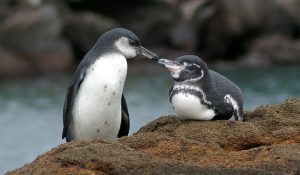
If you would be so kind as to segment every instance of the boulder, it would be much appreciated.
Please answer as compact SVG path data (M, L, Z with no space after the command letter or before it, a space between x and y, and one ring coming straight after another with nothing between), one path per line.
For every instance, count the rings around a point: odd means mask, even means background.
M41 7L16 7L11 9L10 15L0 23L0 44L3 49L7 49L7 52L13 52L10 55L18 55L18 57L22 57L23 62L29 65L31 72L38 73L54 73L66 71L73 63L73 54L71 46L67 40L61 37L63 26L63 20L59 12L54 4L47 3L39 5ZM14 74L21 71L12 72L17 69L17 65L12 67L14 69L6 71L3 75L11 72ZM12 57L12 63L16 59ZM6 57L10 56L6 54Z
M0 78L7 77L23 75L28 75L33 73L33 70L31 64L25 59L21 56L12 51L10 51L0 46Z
M91 48L100 36L100 35L109 30L118 26L118 23L114 20L110 18L97 14L93 12L79 12L81 13L72 14L67 17L65 21L64 28L64 34L66 38L70 41L77 57L81 59Z
M267 66L277 64L299 64L300 62L300 40L294 40L284 37L280 35L273 35L269 36L265 36L257 39L253 41L251 45L248 53L242 57L240 62L242 66L251 66L255 67L262 66Z
M121 138L116 141L100 140L102 139L87 141L74 141L63 144L40 156L32 162L16 170L6 173L19 175L26 174L296 174L300 172L300 100L294 98L290 98L277 105L264 105L257 108L254 111L245 113L245 121L184 121L173 116L162 117L150 123L143 127L136 133L131 136Z
M242 65L268 65L280 63L293 64L299 62L290 56L298 55L296 46L289 47L293 43L297 44L294 40L300 37L300 0L254 0L250 1L230 0L222 0L218 1L210 0L146 0L142 1L130 0L116 0L110 1L88 0L1 0L0 5L0 44L2 48L7 48L7 52L11 52L24 60L29 64L33 73L54 73L68 70L74 63L75 57L79 62L101 34L114 27L125 27L135 32L145 47L161 50L157 53L163 57L172 57L184 54L196 54L208 59L212 62L225 62L229 65L239 63L242 58ZM286 47L280 45L282 55L278 54L277 46L270 47L268 53L275 52L276 58L269 58L270 54L258 52L256 46L259 38L267 36L279 35L285 41L293 41Z
M2 21L6 18L9 13L10 7L9 9L8 1L10 0L4 0L0 1L0 21Z
M246 1L234 0L230 0L214 1L206 0L211 2L206 7L206 11L210 10L208 17L203 9L199 9L194 22L199 25L197 30L199 34L198 43L199 50L206 53L210 58L222 58L233 59L247 52L247 48L249 41L260 36L263 36L267 34L279 34L288 38L299 34L300 29L298 24L300 19L299 15L296 15L300 8L298 0L292 1L278 0L280 1L270 0L261 1L259 0ZM201 17L203 16L207 16L206 18Z

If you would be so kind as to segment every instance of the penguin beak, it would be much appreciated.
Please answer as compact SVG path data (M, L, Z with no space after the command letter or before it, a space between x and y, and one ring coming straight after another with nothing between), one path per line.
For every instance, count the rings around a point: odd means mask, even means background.
M139 46L138 48L137 46L137 50L139 54L144 56L152 60L153 60L157 61L159 58L160 57L156 54L150 51L142 46Z
M171 72L175 72L182 69L183 67L183 65L176 61L174 61L166 59L160 59L158 60L158 64L159 64L166 68Z

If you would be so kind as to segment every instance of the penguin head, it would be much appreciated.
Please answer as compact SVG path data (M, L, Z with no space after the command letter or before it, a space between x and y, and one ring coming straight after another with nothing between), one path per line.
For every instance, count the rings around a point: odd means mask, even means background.
M102 46L104 45L110 49L113 49L113 51L116 51L122 54L126 59L132 58L138 55L142 55L150 59L158 60L159 57L154 53L150 51L143 47L140 40L134 33L129 30L122 28L115 28L103 34L100 38L98 42L100 42Z
M188 81L199 81L205 78L207 73L208 73L208 68L205 62L200 58L196 56L192 55L187 55L176 58L175 60L161 59L158 60L158 64L159 64L168 69L170 72L175 81L179 82Z

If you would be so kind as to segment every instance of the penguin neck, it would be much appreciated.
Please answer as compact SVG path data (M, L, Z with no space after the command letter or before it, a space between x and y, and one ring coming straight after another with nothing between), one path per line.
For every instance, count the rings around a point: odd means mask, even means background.
M181 93L186 94L185 96L186 98L188 93L189 94L193 96L195 96L200 99L201 104L206 106L210 108L212 108L212 104L207 97L207 93L208 95L212 89L213 91L211 84L211 79L209 74L205 74L207 75L202 78L206 78L195 81L187 81L179 82L175 81L173 88L173 90L170 94L170 100L172 104L172 99L175 94L179 94Z
M104 52L105 53L112 53L121 54L117 49L113 43L112 44L111 40L105 39L101 37L100 37L94 45L92 49L90 50L91 54L96 55L102 56ZM121 56L123 56L122 54Z
M170 94L170 102L173 103L173 100L172 100L175 94L185 94L186 99L188 96L188 94L196 97L200 99L201 104L205 105L210 108L212 103L207 99L207 94L210 92L207 92L211 90L205 86L211 86L208 84L209 85L204 84L206 85L201 84L204 82L195 81L193 82L188 82L184 81L186 82L175 82L172 92Z
M210 74L206 73L206 74L202 79L197 81L196 84L200 85L201 88L206 91L210 91L211 87L212 87L211 83L211 79Z
M204 76L200 79L195 79L197 78L192 79L179 82L180 81L175 81L175 85L178 86L182 86L195 87L205 90L209 90L210 87L211 89L211 79L210 75L206 70Z

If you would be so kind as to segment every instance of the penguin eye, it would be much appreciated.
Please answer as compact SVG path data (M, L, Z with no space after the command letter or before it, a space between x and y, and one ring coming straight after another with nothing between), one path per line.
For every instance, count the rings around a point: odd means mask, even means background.
M129 40L129 44L133 46L136 46L137 44L137 42L132 40Z
M197 70L196 69L196 67L191 65L192 66L188 66L187 69L191 71Z
M189 64L186 68L190 71L196 71L200 69L202 68L198 65L194 64Z

